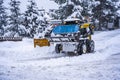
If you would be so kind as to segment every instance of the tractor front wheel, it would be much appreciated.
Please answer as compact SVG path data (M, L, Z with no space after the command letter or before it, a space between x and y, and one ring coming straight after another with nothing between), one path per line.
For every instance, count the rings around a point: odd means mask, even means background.
M56 44L55 48L55 52L58 53L60 53L62 49L62 45L60 44Z

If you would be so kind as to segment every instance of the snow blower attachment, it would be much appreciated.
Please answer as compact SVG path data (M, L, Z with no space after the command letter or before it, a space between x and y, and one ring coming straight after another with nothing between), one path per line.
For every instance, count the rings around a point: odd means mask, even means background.
M46 46L50 46L50 44L54 44L55 46L55 52L58 53L65 52L70 53L68 52L72 53L70 52L77 54L75 55L80 55L84 53L84 54L86 53L90 53L94 52L94 41L93 41L91 36L94 32L94 27L93 25L89 23L85 23L82 21L78 19L72 19L70 20L64 20L63 23L59 24L56 25L51 27L51 29L47 31L44 37L46 38L42 39L34 39L34 46L35 48L37 44L39 46L41 47Z
M46 38L42 39L34 39L34 47L36 47L36 45L37 45L41 47L46 46L50 46L50 41L49 43L48 39L44 39Z

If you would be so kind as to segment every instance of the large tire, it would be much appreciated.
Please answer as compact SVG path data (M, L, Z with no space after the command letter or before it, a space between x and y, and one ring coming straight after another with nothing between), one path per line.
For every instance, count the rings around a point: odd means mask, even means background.
M62 49L62 45L60 44L56 44L55 48L55 52L58 53L60 53Z
M80 42L80 44L78 44L77 51L78 56L79 55L86 54L87 50L87 47L85 43L84 42Z
M95 44L93 40L87 40L86 45L87 43L87 52L89 53L93 53L94 52Z

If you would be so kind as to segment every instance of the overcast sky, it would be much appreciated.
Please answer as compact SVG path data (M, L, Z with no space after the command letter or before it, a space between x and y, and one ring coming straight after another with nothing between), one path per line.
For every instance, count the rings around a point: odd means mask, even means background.
M48 0L35 0L37 4L37 5L39 8L39 9L43 8L47 10L48 12L49 10L50 9L54 9L58 8L58 6L55 2ZM21 3L20 7L22 12L26 10L26 5L29 3L27 1L29 0L19 0ZM10 0L5 0L5 6L9 7L8 2L9 4Z

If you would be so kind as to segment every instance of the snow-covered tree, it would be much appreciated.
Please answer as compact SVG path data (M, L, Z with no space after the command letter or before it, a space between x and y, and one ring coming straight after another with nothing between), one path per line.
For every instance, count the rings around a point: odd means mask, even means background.
M104 28L106 28L108 27L104 24L107 22L111 22L109 21L114 20L116 13L116 12L118 8L116 5L116 2L119 0L94 0L100 3L92 9L93 14L94 12L93 17L99 21L99 27L96 29L101 30Z
M60 6L58 11L55 11L58 13L56 13L60 19L64 19L70 17L77 17L81 18L81 14L82 8L80 4L81 2L81 0L80 1L78 0L56 0L54 1L60 5L58 6Z
M83 8L81 4L83 1L81 0L72 0L69 2L68 0L68 3L73 5L72 14L68 17L76 17L82 19L83 19L83 15L81 14L83 10Z
M51 17L55 19L61 19L66 16L64 16L65 14L64 10L65 12L64 8L65 10L65 6L62 5L65 4L66 4L67 0L52 0L59 5L59 9L53 9L49 11L51 12L49 12Z
M83 18L87 16L88 17L92 16L93 13L92 12L93 6L95 1L93 0L88 0L90 1L86 0L54 0L59 6L59 10L55 12L55 13L60 16L57 17L64 18L76 17L78 17L76 18L85 19Z
M3 0L0 0L0 36L3 36L4 34L4 29L6 25L7 27L7 16L6 9L3 4Z
M83 9L81 14L84 16L91 16L92 15L92 11L91 13L94 3L94 0L88 0L90 1L86 0L81 0L83 1L79 4L81 5Z
M29 0L28 3L29 1L29 6L28 4L27 9L24 14L24 18L23 25L25 26L26 30L26 35L27 37L31 37L32 38L37 36L43 32L47 26L47 20L51 19L50 18L49 13L48 13L43 9L38 9L38 8L35 1L33 0Z
M19 16L21 16L20 11L19 5L20 7L20 1L15 0L11 0L9 4L10 6L10 13L8 19L8 24L9 24L6 29L6 33L5 36L11 36L9 37L19 36L20 34L19 30L20 28L20 21L21 17Z
M30 0L28 1L29 3L28 7L27 5L27 10L25 12L25 17L23 25L25 26L26 30L26 35L29 37L34 37L34 36L36 33L36 31L39 25L39 18L38 20L39 14L39 10L34 0Z
M59 10L54 9L50 9L49 11L49 15L50 15L52 19L57 19L58 17L57 11Z

